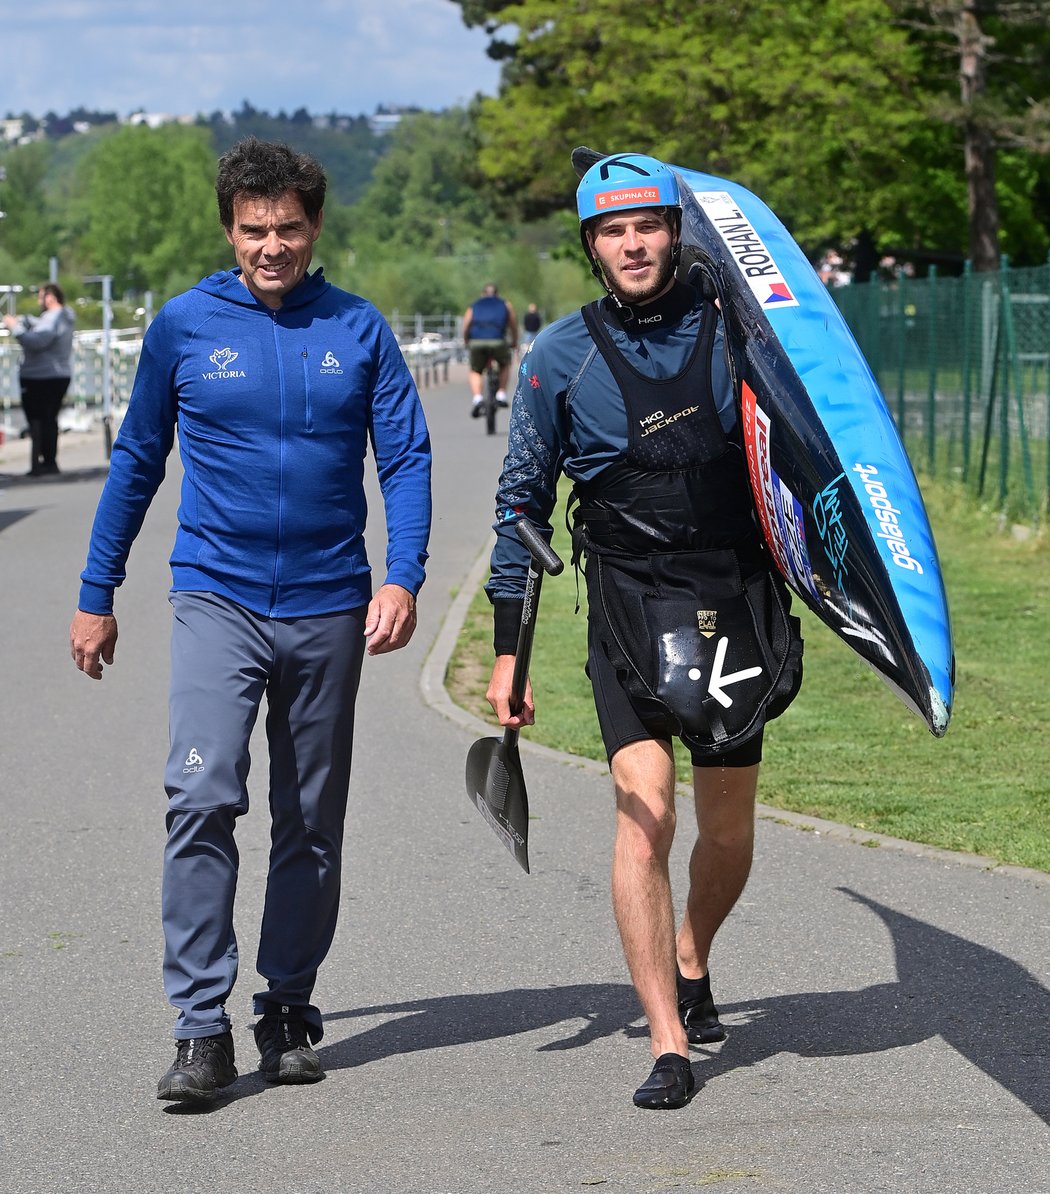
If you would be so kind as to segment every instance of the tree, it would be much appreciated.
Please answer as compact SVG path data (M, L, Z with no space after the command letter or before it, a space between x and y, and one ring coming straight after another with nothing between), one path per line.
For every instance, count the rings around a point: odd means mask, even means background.
M9 258L16 262L23 276L19 278L3 278L6 283L18 282L31 287L48 277L48 258L58 253L58 234L55 222L49 214L44 191L44 183L51 155L51 147L45 142L38 142L12 149L4 158L4 179L0 186L0 206L6 213L0 225L0 242Z
M687 7L660 0L641 5L622 0L595 0L584 5L564 5L558 0L530 0L514 6L476 0L463 13L492 31L505 23L519 31L511 51L497 41L497 55L505 58L501 95L480 105L481 167L504 195L531 216L570 202L574 181L567 168L571 146L584 142L609 151L633 148L762 188L767 199L772 184L781 213L810 240L857 230L885 216L870 184L872 175L893 178L912 122L910 108L898 101L911 85L915 66L904 35L890 25L884 0L797 0L791 5L703 0Z
M996 184L999 151L1011 149L1041 155L1050 154L1050 107L1045 98L1045 82L1050 66L1050 38L1045 0L926 0L925 4L904 4L901 18L925 53L928 78L935 88L925 103L931 118L956 130L960 138L967 195L969 256L976 271L998 270L1000 259L1000 202Z
M807 248L858 241L918 254L929 244L964 256L968 205L962 154L960 101L950 105L943 60L930 70L950 27L942 11L997 12L981 28L1004 50L980 102L971 104L972 127L980 128L993 96L1020 158L1040 148L1033 129L1041 128L1037 65L1045 67L1049 33L1031 18L1046 2L943 0L907 5L901 0L795 0L789 5L763 0L699 0L688 7L657 0L639 6L623 0L595 0L569 5L557 0L460 0L465 22L483 25L492 38L490 54L504 62L500 97L480 101L478 120L481 168L506 204L528 217L570 203L574 180L567 167L569 150L580 142L611 151L632 148L742 182L763 195ZM1035 247L1050 219L1010 194L1009 210L1022 225L1015 234ZM1014 160L1008 186L1025 175Z
M167 124L158 129L128 125L98 143L81 164L80 179L85 205L85 225L80 240L81 259L90 263L91 272L113 274L115 292L152 290L168 294L192 284L202 276L230 263L230 252L219 223L214 192L215 158L206 129Z
M477 169L470 117L462 108L439 113L420 113L404 117L390 135L387 150L374 169L371 180L350 216L355 248L367 246L373 251L392 244L398 254L423 252L448 257L477 251L483 244L509 236L504 223L498 221L482 192L483 179Z

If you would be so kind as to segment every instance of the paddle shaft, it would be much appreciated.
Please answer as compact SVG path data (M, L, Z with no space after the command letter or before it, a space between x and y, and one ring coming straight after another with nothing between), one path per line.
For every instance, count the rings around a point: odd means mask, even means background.
M543 571L556 575L562 571L563 563L532 523L522 518L516 525L517 535L530 550L530 560L518 637L509 703L512 714L520 713L524 698L530 664ZM518 730L507 728L504 734L504 743L509 746L517 742Z
M511 712L516 715L520 713L523 704L533 644L537 609L543 574L534 563L530 563L515 657L515 663L509 700ZM508 744L516 739L519 731L507 728L504 735L504 742Z

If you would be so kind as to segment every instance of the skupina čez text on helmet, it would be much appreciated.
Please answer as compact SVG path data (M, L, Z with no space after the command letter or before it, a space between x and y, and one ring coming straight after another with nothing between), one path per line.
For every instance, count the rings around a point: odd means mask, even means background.
M590 167L580 180L576 194L582 244L593 268L597 270L588 241L587 233L592 221L605 214L643 208L662 210L669 218L676 243L680 239L682 206L677 177L669 167L655 158L640 153L625 153L606 156Z

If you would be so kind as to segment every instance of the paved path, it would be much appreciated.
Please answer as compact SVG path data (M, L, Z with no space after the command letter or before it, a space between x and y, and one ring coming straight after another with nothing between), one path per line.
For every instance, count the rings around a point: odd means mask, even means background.
M89 527L105 473L99 436L63 436L61 479L24 480L24 443L0 446L0 584L6 628L0 701L0 1003L2 1009L0 1191L21 1194L200 1191L313 1194L550 1194L594 1188L635 1193L697 1189L840 1192L1050 1192L1050 885L1023 873L992 873L931 852L863 848L834 831L803 832L787 819L761 819L753 880L721 936L713 966L716 995L731 1027L727 1043L694 1053L700 1092L688 1109L663 1115L634 1110L629 1093L648 1070L647 1043L623 966L607 893L612 816L605 770L532 749L525 760L534 814L531 877L519 871L465 798L462 761L479 725L449 709L439 682L458 593L484 546L502 448L467 418L464 383L425 392L434 443L437 522L416 640L401 654L367 661L360 705L341 928L316 992L326 1014L325 1081L312 1088L270 1088L254 1074L250 1003L267 842L264 743L254 749L253 808L238 829L242 860L238 913L243 972L231 1005L242 1077L214 1110L188 1114L154 1100L155 1081L171 1059L171 1014L160 986L158 889L164 806L161 777L166 749L167 563L177 493L169 478L150 513L117 604L121 633L116 664L97 685L73 671L65 644ZM680 876L688 842L675 845Z

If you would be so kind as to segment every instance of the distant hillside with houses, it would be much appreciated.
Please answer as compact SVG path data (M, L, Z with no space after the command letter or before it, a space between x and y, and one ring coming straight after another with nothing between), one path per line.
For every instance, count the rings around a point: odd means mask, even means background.
M235 111L187 114L135 111L120 117L116 113L79 108L63 115L51 112L39 116L28 113L7 113L0 121L0 162L6 150L43 141L66 142L82 137L105 135L106 130L129 124L157 128L172 124L195 125L209 128L217 157L244 136L254 135L264 139L283 141L318 157L325 165L332 197L341 204L352 205L360 195L386 145L386 137L406 115L420 111L415 108L379 107L373 114L312 114L304 108L273 114L245 102Z

